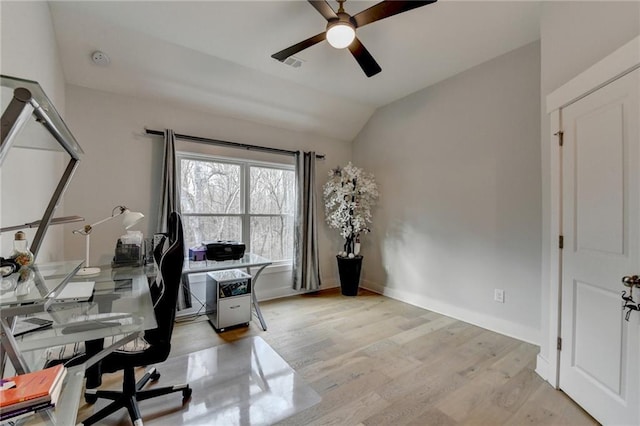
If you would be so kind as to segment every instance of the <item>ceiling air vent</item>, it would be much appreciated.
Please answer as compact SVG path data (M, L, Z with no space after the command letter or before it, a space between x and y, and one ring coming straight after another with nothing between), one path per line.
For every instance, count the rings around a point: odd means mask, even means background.
M286 59L285 59L283 63L294 68L298 68L302 66L302 65L305 61L294 56L291 56Z

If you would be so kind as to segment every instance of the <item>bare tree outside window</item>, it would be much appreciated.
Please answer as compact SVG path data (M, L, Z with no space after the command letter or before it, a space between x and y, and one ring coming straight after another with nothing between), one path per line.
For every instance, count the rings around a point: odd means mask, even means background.
M253 252L272 259L291 259L293 251L293 218L295 206L295 177L293 171L263 167L251 166L250 171L250 186L251 246Z
M293 248L293 221L295 206L295 173L292 167L256 165L249 162L235 162L196 157L180 156L180 198L184 227L186 248L200 245L203 241L218 240L230 240L243 241L247 246L247 250L274 260L288 260L292 258Z

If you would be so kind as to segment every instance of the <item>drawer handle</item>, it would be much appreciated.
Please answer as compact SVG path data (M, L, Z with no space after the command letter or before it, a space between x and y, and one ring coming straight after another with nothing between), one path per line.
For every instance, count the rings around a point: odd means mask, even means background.
M240 308L240 305L234 305L236 306L231 306L228 308L233 309Z

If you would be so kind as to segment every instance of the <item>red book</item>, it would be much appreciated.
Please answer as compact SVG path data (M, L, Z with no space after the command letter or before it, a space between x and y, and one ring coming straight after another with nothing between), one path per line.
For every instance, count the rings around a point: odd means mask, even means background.
M3 382L14 382L15 386L9 389L0 390L0 413L14 410L45 402L52 402L52 393L60 386L66 372L66 368L61 364L53 367L4 379Z

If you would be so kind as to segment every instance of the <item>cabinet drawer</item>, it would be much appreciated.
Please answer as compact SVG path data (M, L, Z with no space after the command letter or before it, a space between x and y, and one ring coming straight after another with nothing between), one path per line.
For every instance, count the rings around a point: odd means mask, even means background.
M241 297L236 297L228 299L227 298L219 300L218 305L218 317L219 321L218 328L224 328L239 324L250 322L251 318L251 300L250 296L243 296Z

